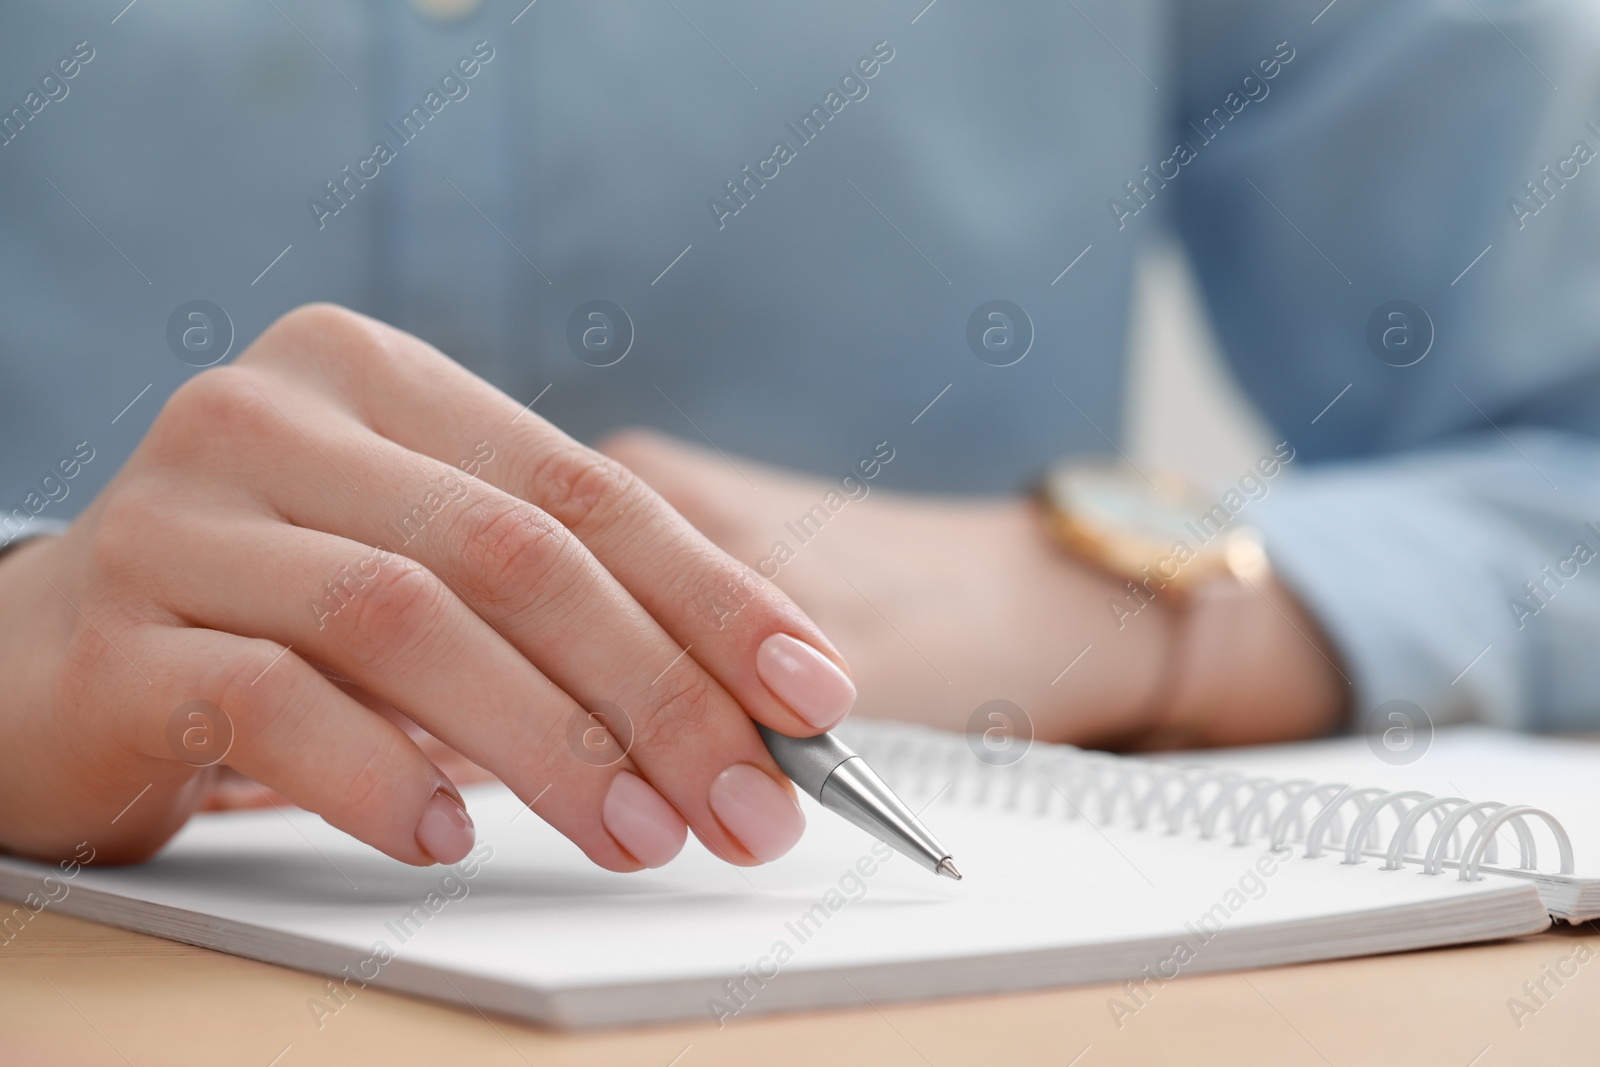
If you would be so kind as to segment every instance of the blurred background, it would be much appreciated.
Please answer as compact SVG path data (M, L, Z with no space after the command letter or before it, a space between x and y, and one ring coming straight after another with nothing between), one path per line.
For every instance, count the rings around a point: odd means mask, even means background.
M1151 241L1137 261L1128 359L1130 376L1125 417L1127 449L1131 458L1142 467L1175 472L1201 484L1228 483L1273 447L1269 431L1224 364L1187 256L1177 243L1165 238ZM1292 464L1280 476L1294 477Z

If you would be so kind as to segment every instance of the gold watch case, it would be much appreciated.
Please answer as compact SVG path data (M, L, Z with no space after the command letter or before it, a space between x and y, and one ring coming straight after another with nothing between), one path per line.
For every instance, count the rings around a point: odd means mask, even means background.
M1039 495L1051 533L1067 550L1115 576L1144 585L1152 593L1160 591L1184 595L1220 575L1254 583L1267 574L1270 568L1259 531L1236 520L1230 512L1190 482L1168 475L1146 475L1124 463L1071 460L1052 465L1042 480Z

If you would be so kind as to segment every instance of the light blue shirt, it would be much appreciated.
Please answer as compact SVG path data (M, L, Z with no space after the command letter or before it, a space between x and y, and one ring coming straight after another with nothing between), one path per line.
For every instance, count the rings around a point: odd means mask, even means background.
M640 423L774 462L839 476L881 440L897 450L881 480L902 490L1015 493L1060 454L1109 452L1120 431L1131 262L1140 242L1167 227L1183 236L1237 379L1295 453L1295 469L1245 516L1265 529L1274 562L1338 645L1362 708L1411 699L1440 723L1468 717L1542 729L1600 724L1600 566L1577 562L1579 541L1600 552L1600 469L1600 165L1600 10L1588 2L1129 0L979 4L966 0L827 0L772 6L718 0L486 3L455 19L428 14L446 3L166 0L5 6L0 31L0 508L69 519L130 453L169 392L195 371L169 345L169 318L194 299L225 309L236 354L277 315L307 300L336 300L419 334L584 439ZM204 349L222 325L180 316L172 335Z

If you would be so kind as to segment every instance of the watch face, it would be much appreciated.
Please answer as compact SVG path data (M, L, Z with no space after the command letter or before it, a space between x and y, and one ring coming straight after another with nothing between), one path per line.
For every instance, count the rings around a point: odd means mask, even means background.
M1188 588L1231 566L1229 544L1246 537L1246 531L1234 524L1232 515L1185 482L1165 477L1147 477L1129 465L1069 463L1054 468L1046 478L1045 489L1054 531L1072 551L1120 577L1143 581L1154 575L1164 587Z
M1179 539L1196 548L1195 522L1203 517L1213 503L1183 483L1163 478L1147 480L1134 470L1110 466L1079 466L1066 469L1052 485L1056 504L1080 522L1089 524L1117 537L1150 542L1164 549Z

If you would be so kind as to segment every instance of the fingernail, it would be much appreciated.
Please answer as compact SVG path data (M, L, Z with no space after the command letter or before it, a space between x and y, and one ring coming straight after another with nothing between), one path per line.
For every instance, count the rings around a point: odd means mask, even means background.
M757 672L764 684L806 722L817 728L826 729L840 721L851 709L856 699L857 690L850 678L832 661L811 646L787 634L770 635L759 647L757 657Z
M614 777L603 802L602 819L604 826L620 846L641 863L650 868L663 866L678 854L686 840L687 824L679 814L653 787L631 772L621 771Z
M774 860L786 853L799 839L805 827L804 816L794 798L763 771L749 764L734 764L722 772L712 783L709 794L709 806L724 828L738 840L748 852L763 862Z
M462 807L451 797L441 790L435 792L428 802L416 829L415 838L418 845L437 862L443 864L455 863L467 855L475 841L474 824Z

